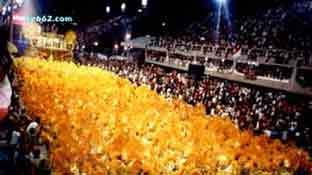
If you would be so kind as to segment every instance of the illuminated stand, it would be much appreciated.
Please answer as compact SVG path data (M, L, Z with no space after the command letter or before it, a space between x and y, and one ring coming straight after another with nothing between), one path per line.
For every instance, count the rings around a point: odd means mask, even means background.
M30 42L29 48L28 49L26 53L26 56L37 57L45 59L50 59L62 61L72 61L73 57L73 51L75 47L76 41L76 36L75 32L71 31L68 32L64 35L62 35L54 33L45 33L41 32L41 27L36 24L32 24L33 26L28 27L24 28L23 32L25 36Z
M62 61L71 61L73 57L73 54L74 44L69 44L65 39L64 35L60 35L53 33L44 33L40 36L39 36L32 38L31 42L31 46L35 48L39 51L39 56L42 58L56 59Z

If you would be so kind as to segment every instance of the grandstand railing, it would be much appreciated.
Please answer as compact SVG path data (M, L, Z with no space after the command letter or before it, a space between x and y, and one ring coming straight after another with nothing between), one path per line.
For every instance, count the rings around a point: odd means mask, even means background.
M224 79L253 85L281 90L293 93L295 93L307 95L312 95L312 93L311 89L306 89L299 86L297 84L293 77L294 75L288 80L279 80L272 78L261 76L257 76L256 80L247 79L245 74L239 72L235 69L232 67L228 69L220 69L216 66L206 66L205 71L205 75ZM167 58L160 60L155 58L149 57L148 57L144 60L148 63L158 65L160 66L172 68L183 71L188 71L189 65L193 62L188 62L183 64L176 59L172 58Z

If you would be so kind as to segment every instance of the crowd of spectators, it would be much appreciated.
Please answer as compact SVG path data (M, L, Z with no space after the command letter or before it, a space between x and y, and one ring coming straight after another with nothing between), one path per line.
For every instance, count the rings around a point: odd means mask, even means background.
M40 133L42 132L43 126L41 126L39 118L34 119L28 115L24 106L17 92L18 88L14 71L9 69L9 77L13 91L12 92L12 99L8 115L4 120L0 121L0 174L17 174L21 175L36 174L50 174L50 169L48 161L48 143L45 143L40 137Z
M261 65L255 64L250 64L242 63L238 63L236 67L236 70L241 73L246 74L252 72L257 76L265 77L269 78L273 80L290 80L291 77L293 72L293 68L284 66L275 66L273 67L269 65L259 64Z
M37 174L47 168L48 151L47 144L42 141L39 137L42 128L38 119L32 120L36 117L30 117L27 113L18 93L18 86L13 61L9 52L7 45L9 38L8 28L5 26L0 26L0 79L1 108L0 131L0 174L11 175L18 174L22 175ZM9 96L5 97L7 92L9 92ZM7 106L2 104L8 102Z
M257 62L240 62L239 59L235 65L235 60L229 59L218 59L209 57L205 57L197 56L195 59L194 56L189 55L189 56L184 55L175 53L169 53L167 57L166 52L157 51L153 51L149 50L147 53L147 57L149 60L158 62L173 66L187 70L190 64L199 64L204 65L207 71L221 72L225 73L229 73L238 72L244 74L244 76L252 73L256 76L270 78L268 79L279 81L290 81L293 71L293 67L285 65L258 64Z
M233 29L227 29L231 27L226 24L221 25L219 31L216 31L216 24L215 20L217 13L211 12L203 22L193 24L186 30L177 34L169 34L165 36L158 37L152 40L149 46L160 47L170 50L175 50L185 52L198 52L204 56L209 56L226 58L231 56L237 48L241 48L247 50L240 55L250 61L256 61L266 63L290 65L294 65L296 59L303 59L306 64L311 64L312 56L311 50L312 46L312 35L310 31L312 30L311 21L311 12L312 5L311 1L297 1L292 3L285 3L273 8L261 10L252 15L239 16L233 21L231 26Z
M310 128L311 119L309 117L312 109L312 103L311 99L279 91L246 85L205 76L202 80L196 81L186 73L174 71L170 71L151 64L145 64L141 66L125 60L114 60L98 61L93 60L85 60L82 64L89 64L98 66L106 70L111 71L122 77L127 78L136 85L146 85L151 89L156 91L168 99L176 98L185 100L188 103L194 105L200 103L205 105L208 115L214 115L224 117L230 117L235 124L242 129L247 129L252 130L256 133L264 133L274 138L278 138L284 141L292 140L298 144L311 152L312 131Z

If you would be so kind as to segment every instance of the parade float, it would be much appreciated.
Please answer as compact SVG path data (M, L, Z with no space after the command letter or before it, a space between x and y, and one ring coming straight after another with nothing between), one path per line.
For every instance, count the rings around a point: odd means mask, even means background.
M76 36L75 32L71 31L67 31L65 35L58 34L54 32L42 32L41 29L40 25L35 23L30 23L32 24L26 24L23 28L23 33L25 37L29 40L29 46L25 54L27 56L35 57L39 57L43 59L50 59L62 61L72 61L73 57L73 51L75 47L76 41Z
M99 68L77 65L72 63L30 58L25 58L16 61L18 79L20 84L20 94L28 112L32 116L39 116L45 129L40 136L50 144L50 162L55 174L118 175L150 174L155 175L190 175L211 174L238 175L245 171L251 174L267 175L280 174L292 174L300 168L307 169L311 168L308 153L291 144L283 144L277 140L273 140L265 136L254 136L252 132L239 130L230 120L206 115L203 106L199 105L195 107L189 106L185 102L176 100L170 101L144 86L138 87L131 84L128 80L120 78L112 73L104 71Z

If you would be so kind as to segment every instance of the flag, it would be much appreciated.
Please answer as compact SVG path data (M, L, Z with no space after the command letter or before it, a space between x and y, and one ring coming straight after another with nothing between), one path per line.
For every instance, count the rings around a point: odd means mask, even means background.
M239 49L235 49L233 55L232 54L232 59L236 59L240 57L241 55L241 48L237 48Z

